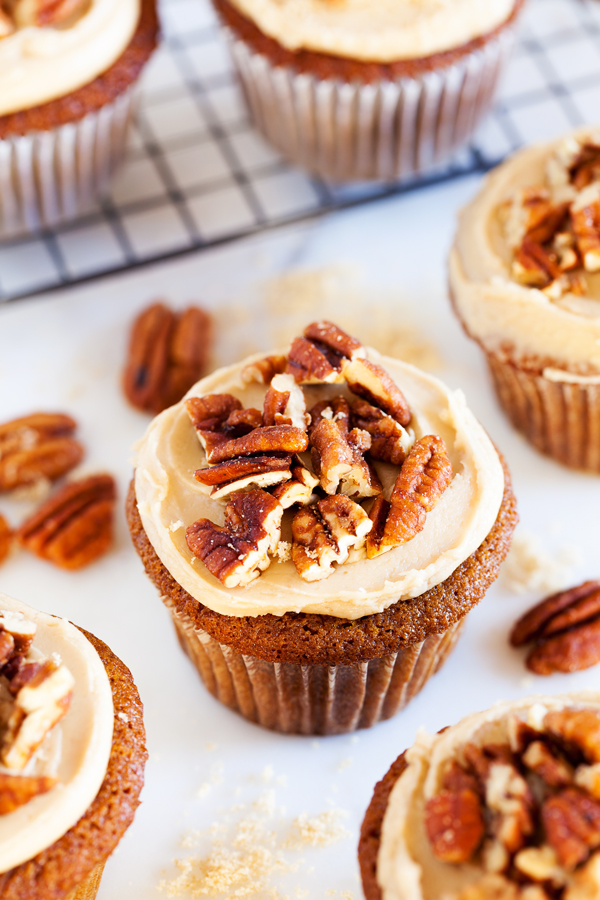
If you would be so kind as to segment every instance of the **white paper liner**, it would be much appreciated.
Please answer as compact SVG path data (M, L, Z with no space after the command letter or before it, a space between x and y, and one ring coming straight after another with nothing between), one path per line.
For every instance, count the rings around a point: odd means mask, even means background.
M162 596L170 611L180 643L192 661L209 692L222 703L247 719L266 728L285 733L312 735L342 734L369 727L393 716L406 706L444 662L454 646L465 622L466 615L442 634L432 634L424 640L385 657L359 663L333 666L272 663L239 652L215 640L203 630L196 628L186 616L178 613L168 597Z
M110 178L124 156L127 128L130 120L135 93L135 84L111 103L75 122L69 123L48 131L39 131L27 135L0 139L0 238L24 232L33 232L45 227L51 227L82 214L92 207L95 199L107 190Z
M425 172L439 164L470 137L481 118L491 105L501 70L514 44L514 26L507 26L485 44L448 67L414 77L371 84L325 79L273 65L268 58L257 53L228 27L223 26L256 127L289 160L326 179L336 182L367 179L398 180Z
M570 467L600 473L600 385L586 385L551 381L540 375L529 372L493 354L486 354L498 397L514 426L541 452Z

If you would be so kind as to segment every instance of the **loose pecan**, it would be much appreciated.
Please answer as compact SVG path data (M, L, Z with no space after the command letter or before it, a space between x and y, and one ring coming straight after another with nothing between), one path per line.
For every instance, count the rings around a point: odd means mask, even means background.
M18 530L17 536L22 546L39 556L65 569L73 570L88 565L108 550L113 540L113 520L116 492L114 479L109 474L100 474L69 483L47 500Z
M403 394L385 370L377 364L367 359L357 358L351 361L344 361L342 370L345 379L351 392L384 411L403 426L409 425L411 418L411 411Z
M59 413L36 413L0 424L0 491L5 491L37 482L43 479L55 480L66 473L80 462L84 453L83 447L74 439L73 434L77 426L75 421L69 416Z
M370 559L414 538L425 526L426 514L434 508L452 479L452 467L443 441L439 436L428 435L416 442L405 461L398 476L389 502L382 497L377 499L371 511L374 527L367 541L367 553Z
M382 487L375 470L364 457L360 435L349 431L349 406L344 397L338 396L329 401L322 401L310 410L311 420L309 435L313 466L324 491L329 494L335 494L338 489L343 493L354 498L362 498L379 495Z
M2 772L0 776L0 815L5 815L28 803L35 797L45 793L52 789L58 783L55 778L47 776L31 776L15 775Z
M0 564L6 559L12 549L14 537L14 532L5 518L0 513Z
M303 430L306 430L309 421L306 412L306 404L303 392L291 375L280 374L275 376L271 381L270 386L264 398L263 421L264 426L281 425L292 425Z
M352 548L361 548L371 527L371 522L362 508L343 494L337 494L320 500L316 506L299 510L292 521L292 558L299 574L305 580L311 582L329 577L334 571L334 563L341 564L346 561Z
M271 355L257 361L249 364L242 370L241 377L244 384L256 383L269 385L275 376L284 372L287 365L287 357L284 355Z
M123 389L126 397L133 406L145 412L157 413L179 401L190 387L201 377L206 368L211 342L212 325L210 316L199 307L191 307L178 314L161 303L156 303L142 311L133 324L130 337L128 356L123 378Z
M589 272L596 272L600 270L600 194L597 183L585 189L571 208L571 220L579 251L581 255L585 269ZM588 191L590 195L588 200Z
M600 846L600 804L578 788L568 787L547 799L542 804L541 817L547 841L554 850L563 866L568 870L572 870L589 857L590 851Z
M194 474L196 479L201 483L213 487L211 495L215 500L230 496L237 491L244 490L251 486L263 488L280 484L292 478L290 455L274 456L259 455L229 460L204 469L197 470Z
M406 431L400 423L379 409L362 399L352 401L351 408L351 421L354 426L368 432L371 437L371 444L369 450L371 457L396 465L402 465L414 441L414 437Z
M465 863L471 860L481 843L485 832L482 803L478 793L468 787L456 791L444 790L428 800L425 807L424 820L426 831L436 857L447 863Z
M537 674L546 675L555 672L571 672L587 668L600 662L600 584L594 580L568 590L552 595L538 604L518 621L511 632L510 640L513 646L519 646L533 641L537 642L526 659L526 666Z
M279 502L268 493L262 490L234 493L226 507L224 526L219 526L204 517L187 528L186 539L190 549L206 566L211 573L227 588L246 586L258 577L270 564L269 554L275 553L280 539L283 508Z

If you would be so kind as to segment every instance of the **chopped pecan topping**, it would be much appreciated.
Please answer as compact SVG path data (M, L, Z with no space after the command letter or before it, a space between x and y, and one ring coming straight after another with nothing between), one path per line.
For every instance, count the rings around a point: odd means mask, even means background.
M345 360L352 360L364 354L364 349L360 343L331 322L323 321L310 324L304 331L304 336L294 340L289 351L286 372L292 375L297 382L304 384L331 383L342 382L342 366Z
M243 409L240 400L229 394L209 394L202 397L188 398L184 403L194 426L209 463L220 461L214 457L222 445L236 438L241 437L262 426L263 420L261 411L253 408Z
M313 466L323 489L328 494L335 494L339 489L343 493L356 499L378 495L383 490L375 470L364 457L361 448L362 436L355 432L349 431L349 406L344 397L338 396L329 401L322 401L310 410L311 422L309 433Z
M307 428L309 422L306 412L306 406L304 394L291 375L280 374L273 378L264 399L263 422L264 426L281 425L292 425L303 430Z
M416 442L405 461L398 476L389 502L382 497L377 499L371 511L374 527L367 541L367 552L370 559L414 538L424 527L427 513L433 509L450 483L452 476L452 467L443 441L440 437L429 435Z
M371 437L371 444L369 450L371 457L396 465L402 465L414 441L414 437L398 422L393 418L364 400L358 399L351 403L351 423L357 428L365 430Z
M275 453L291 454L301 452L308 448L308 436L302 429L288 425L276 425L257 428L245 435L227 440L213 448L210 457L210 462L214 464L239 457L256 454Z
M572 745L580 751L586 761L593 764L600 763L600 718L592 710L551 711L544 717L544 727L550 735L562 742Z
M555 672L571 672L587 668L600 662L600 586L598 582L590 581L571 589L550 596L537 605L520 619L513 628L510 638L512 645L517 647L533 641L535 645L526 659L526 666L537 674L546 675Z
M371 522L362 508L343 494L338 494L321 499L316 506L299 510L292 521L292 558L299 574L305 580L311 582L329 577L334 571L334 563L341 564L347 559L351 549L363 546L367 535L371 527Z
M211 495L214 499L218 499L230 496L237 491L244 490L252 486L263 488L280 484L289 480L293 476L290 470L291 460L291 455L274 456L260 455L228 460L210 467L198 470L194 473L196 478L200 483L213 487Z
M409 425L411 418L411 412L405 397L386 371L381 366L366 359L358 358L351 361L344 361L342 372L351 392L378 407L402 425Z
M284 355L271 355L252 363L248 365L242 370L241 377L244 384L256 383L269 385L275 376L284 372L287 365L287 357Z
M555 253L546 249L540 244L533 242L530 238L526 237L517 252L512 270L513 276L519 283L531 287L544 288L560 277L562 273Z
M522 755L522 760L526 767L540 776L545 783L553 787L561 787L572 783L574 776L573 768L563 759L546 743L542 741L532 741Z
M600 846L600 804L580 789L573 787L568 787L547 799L542 805L541 818L546 837L565 869L570 870L588 859L590 851Z
M26 654L29 650L33 642L36 631L36 625L25 617L22 613L5 610L0 610L0 636L4 635L8 635L12 638L15 651L19 654Z
M210 316L199 307L191 307L180 313L176 313L161 303L156 303L141 312L132 326L127 362L123 378L123 390L130 403L138 409L156 414L179 401L205 371L210 347L212 326Z
M113 520L116 492L114 479L109 474L100 474L70 483L53 495L18 530L17 536L22 546L39 556L63 568L71 570L83 567L94 561L109 549L113 540Z
M471 788L465 787L457 790L444 790L427 801L424 820L426 831L436 857L447 863L465 863L471 859L481 844L485 831L482 803L479 794Z
M83 447L74 439L73 434L77 426L75 421L69 416L62 414L35 413L0 425L0 491L5 491L37 482L43 479L55 480L66 473L80 462L84 453Z
M24 662L10 681L8 687L15 697L14 706L7 723L0 747L0 760L5 767L19 772L23 770L48 733L68 711L75 682L69 670L62 664L57 665L49 659L42 662Z
M596 183L585 190L571 207L571 215L573 227L578 249L586 271L594 273L600 270L600 192ZM589 191L590 197L586 197Z
M326 320L309 324L304 331L304 337L308 339L326 346L342 357L349 359L354 359L365 355L365 351L363 345L357 340L349 335L333 323Z
M45 793L52 789L58 781L54 778L47 776L31 776L15 775L1 772L0 777L0 815L5 815L28 803L35 797Z
M12 549L14 537L14 533L6 519L0 513L0 564L6 559Z
M238 492L232 496L225 510L225 526L219 526L207 519L200 519L186 529L186 539L190 549L206 566L211 573L227 588L246 586L258 577L270 564L269 554L275 553L280 539L283 508L280 503L267 492L260 490L253 490L246 492Z
M600 145L593 141L586 141L580 146L580 150L575 159L569 168L570 180L578 192L582 190L590 184L600 180Z
M291 470L292 479L278 486L272 491L272 495L280 502L284 509L289 508L294 505L307 506L314 502L317 498L314 492L319 483L319 479L302 464L299 461Z

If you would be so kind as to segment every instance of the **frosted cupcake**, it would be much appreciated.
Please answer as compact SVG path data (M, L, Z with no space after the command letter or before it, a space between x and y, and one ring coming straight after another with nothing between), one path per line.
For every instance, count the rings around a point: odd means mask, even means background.
M433 737L422 732L411 749L397 759L376 789L362 826L359 853L364 892L368 900L590 900L600 895L600 693L584 691L553 697L537 697L497 704L490 709L467 717Z
M473 0L418 0L386 0L375 4L360 0L331 3L320 0L213 0L227 32L238 73L257 127L289 160L323 177L334 181L402 178L425 171L444 159L469 137L491 103L501 69L512 45L515 20L523 0L496 0L484 4Z
M96 896L105 862L132 821L143 782L146 754L141 702L129 671L104 643L60 618L41 613L0 593L0 897L4 900L92 900Z
M516 516L509 478L493 445L467 408L463 396L410 365L381 356L328 322L310 324L284 355L248 359L199 381L182 402L155 418L137 451L135 480L128 499L128 518L136 550L172 615L181 642L209 690L226 705L267 728L296 733L339 733L369 726L398 712L423 686L453 648L468 611L483 597L508 549Z
M136 80L156 45L158 25L154 0L8 0L0 10L0 235L54 225L87 209L95 198L106 189L112 172L122 157Z
M480 344L486 355L500 401L511 420L537 449L566 465L600 473L600 225L600 136L587 131L519 152L490 175L478 196L462 211L450 262L450 287L455 309L467 333Z

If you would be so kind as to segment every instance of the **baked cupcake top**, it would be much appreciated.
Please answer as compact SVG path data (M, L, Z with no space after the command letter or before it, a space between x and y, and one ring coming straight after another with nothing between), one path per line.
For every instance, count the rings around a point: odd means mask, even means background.
M105 669L96 651L80 631L66 620L41 613L0 592L0 873L7 872L53 844L79 820L95 797L105 776L113 735L113 708L111 688Z
M92 81L111 66L121 55L133 37L140 15L140 0L27 0L9 0L0 11L0 115L22 111L66 95Z
M434 736L422 733L405 755L406 766L393 786L383 820L376 875L383 900L482 900L489 897L504 900L581 900L598 896L600 878L600 693L584 691L552 697L538 697L497 704L485 712L473 714Z
M368 0L229 0L233 5L256 24L262 32L292 51L303 49L360 60L384 63L425 57L460 46L495 29L508 19L514 6L514 0L486 0L485 4L476 0L379 0L375 3Z
M467 408L462 393L449 391L440 381L403 362L379 356L329 323L313 323L292 345L287 356L255 357L216 372L193 387L185 400L162 413L151 424L137 450L135 488L142 524L160 560L179 584L197 601L226 616L253 616L291 612L317 613L352 619L380 612L398 601L416 597L447 578L484 540L498 516L504 485L503 469L490 440ZM299 360L317 365L320 355L323 369L310 373ZM407 493L405 507L394 499ZM369 374L370 387L359 384Z
M540 371L550 380L592 383L600 382L600 135L586 130L548 144L531 147L518 153L490 174L478 196L460 214L456 241L450 257L450 284L456 308L468 332L491 352L504 354L519 363Z

